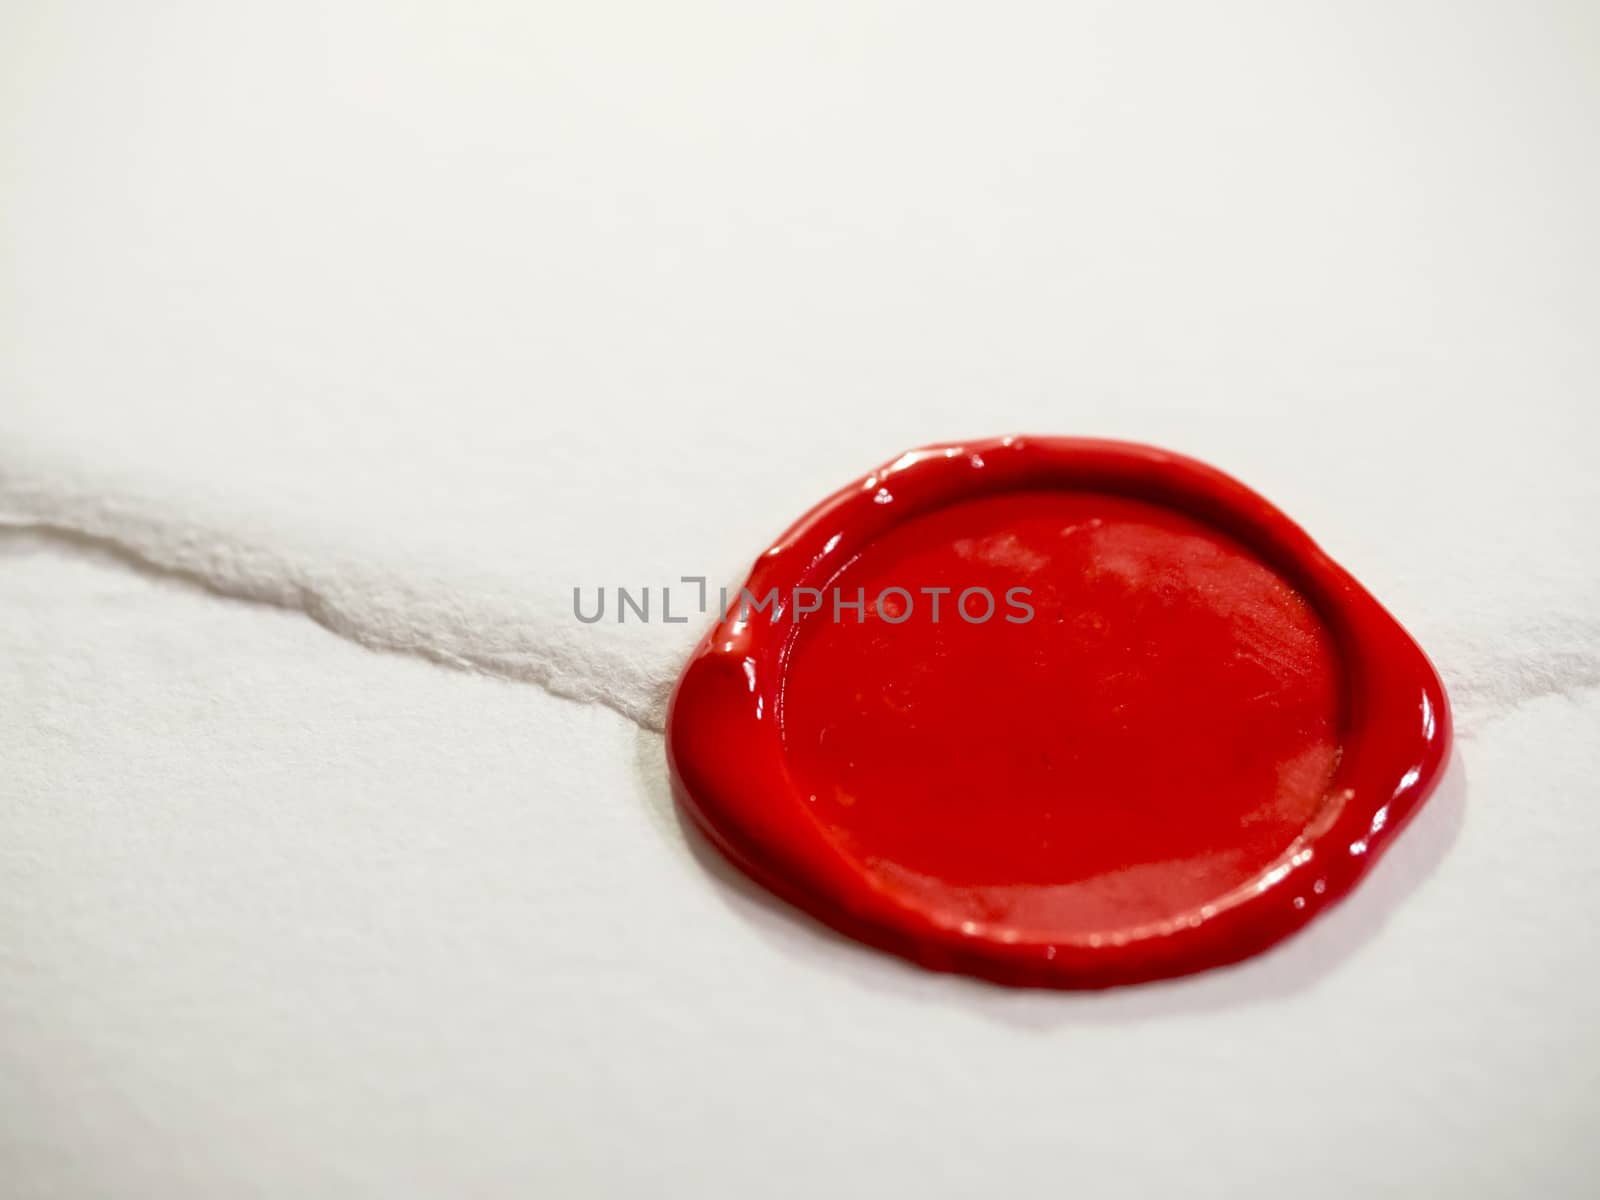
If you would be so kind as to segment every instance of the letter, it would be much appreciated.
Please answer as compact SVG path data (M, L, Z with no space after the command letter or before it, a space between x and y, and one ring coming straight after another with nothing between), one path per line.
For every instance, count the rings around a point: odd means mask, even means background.
M832 618L834 623L840 623L841 618L840 614L841 610L846 608L853 609L856 613L856 618L858 625L864 621L865 603L864 587L857 587L857 600L853 602L841 602L839 589L835 587L832 591L833 597L833 609Z
M580 607L580 588L575 586L573 590L573 608L574 614L581 623L592 624L602 620L605 608L605 591L603 587L597 588L598 606L596 613L591 617L585 617L582 613Z
M913 601L911 594L905 588L897 587L889 587L882 590L875 599L875 607L881 620L890 625L898 625L909 619L912 615ZM884 607L884 598L894 592L904 598L905 606L904 610L897 618L889 616Z
M1015 598L1019 595L1024 596L1031 596L1031 588L1023 587L1014 587L1007 590L1006 597L1008 605L1017 609L1025 611L1025 616L1016 616L1006 615L1005 620L1010 623L1020 624L1031 622L1034 616L1034 609L1032 605Z
M618 598L617 623L625 623L626 609L631 608L638 617L645 623L649 623L649 607L650 595L648 587L641 588L643 603L642 609L624 587L617 587Z
M822 594L820 590L806 587L795 587L793 594L792 621L797 623L801 615L818 611L822 605ZM808 607L803 606L801 600L802 593L808 593L815 601Z
M778 589L774 587L758 602L747 588L740 588L739 620L748 623L752 609L757 613L764 612L769 605L772 609L771 617L775 618L781 610L778 604Z
M685 616L674 617L670 613L670 588L663 587L662 617L663 623L687 623L689 617Z
M923 587L919 589L922 593L933 597L931 623L939 623L939 597L950 593L951 589L947 587Z
M958 598L958 610L963 619L970 624L986 623L993 616L995 609L995 601L991 592L986 587L972 587L963 590ZM967 597L977 593L986 599L987 607L982 616L975 618L968 613L966 603Z

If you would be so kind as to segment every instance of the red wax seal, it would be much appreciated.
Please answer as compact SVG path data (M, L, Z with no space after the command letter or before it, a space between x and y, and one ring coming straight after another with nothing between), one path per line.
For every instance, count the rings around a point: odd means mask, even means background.
M1414 812L1438 777L1451 737L1448 705L1436 672L1399 624L1297 526L1246 487L1200 462L1145 446L1094 440L1017 437L915 450L819 503L766 552L682 673L668 714L667 745L678 800L710 840L754 879L841 931L930 967L1024 985L1097 987L1188 973L1243 958L1280 940L1350 889Z

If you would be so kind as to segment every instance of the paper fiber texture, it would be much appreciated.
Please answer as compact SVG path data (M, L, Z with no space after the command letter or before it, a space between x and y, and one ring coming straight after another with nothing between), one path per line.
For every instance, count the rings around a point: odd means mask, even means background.
M1594 1174L1595 803L1600 607L1596 393L1600 388L1596 25L1588 6L833 5L165 5L11 4L0 23L0 523L0 763L0 1174L22 1194L948 1194L1032 1190L1066 1175L1093 1195L1577 1194ZM1025 996L924 974L836 939L746 888L679 825L666 795L659 729L670 684L706 622L579 622L571 589L736 584L755 555L825 493L916 444L1029 432L1145 440L1213 463L1275 502L1369 588L1425 647L1447 683L1462 740L1441 791L1354 897L1278 952L1196 980L1098 997Z

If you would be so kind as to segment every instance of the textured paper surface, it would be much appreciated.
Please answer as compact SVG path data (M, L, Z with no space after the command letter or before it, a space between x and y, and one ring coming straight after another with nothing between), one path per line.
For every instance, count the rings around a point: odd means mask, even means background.
M459 1191L967 1194L1061 1181L1101 1194L1581 1193L1594 1168L1594 783L1600 648L1596 393L1597 27L1586 7L1023 6L1003 13L868 3L776 13L737 6L293 5L251 14L182 2L162 7L16 5L3 17L0 428L0 636L5 642L0 917L0 1172L25 1194ZM1278 953L1206 978L1101 997L1026 996L924 974L842 942L745 888L681 831L666 796L658 728L669 684L702 625L579 625L570 589L738 580L750 559L820 495L915 444L1008 431L1140 438L1203 458L1243 478L1303 524L1416 634L1444 674L1464 736L1441 792L1355 898Z

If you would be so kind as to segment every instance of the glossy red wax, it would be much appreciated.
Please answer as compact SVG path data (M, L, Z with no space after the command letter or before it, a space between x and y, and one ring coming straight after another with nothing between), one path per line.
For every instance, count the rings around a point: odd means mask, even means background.
M1141 446L1071 439L1013 438L914 451L820 503L759 560L746 587L758 599L777 588L777 608L728 616L711 632L686 669L669 711L668 746L679 800L717 846L755 878L839 929L927 965L1019 984L1098 986L1189 972L1250 955L1291 932L1353 885L1431 787L1448 747L1448 709L1436 674L1400 627L1292 523L1240 484L1195 461Z

